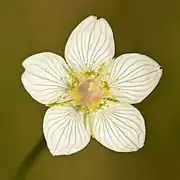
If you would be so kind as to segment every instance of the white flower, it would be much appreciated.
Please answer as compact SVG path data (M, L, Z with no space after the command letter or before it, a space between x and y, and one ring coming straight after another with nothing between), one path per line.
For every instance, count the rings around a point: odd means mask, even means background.
M66 61L60 56L56 54L48 52L39 53L29 57L22 63L26 71L22 75L22 82L25 88L35 100L50 107L45 114L43 125L43 130L47 145L52 155L68 155L79 151L85 147L89 142L91 136L101 143L101 144L110 149L119 152L127 152L136 151L144 145L145 137L145 127L144 120L140 112L130 104L139 103L151 93L158 83L162 74L162 70L158 63L149 57L136 53L130 53L122 55L114 59L114 51L115 51L113 34L111 28L105 19L98 19L94 16L89 16L77 26L68 39L65 49L65 57Z

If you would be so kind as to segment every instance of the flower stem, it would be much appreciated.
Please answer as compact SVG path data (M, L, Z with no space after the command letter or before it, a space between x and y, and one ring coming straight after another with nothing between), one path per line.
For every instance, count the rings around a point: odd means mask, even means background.
M38 157L45 147L46 147L44 137L42 136L35 146L32 149L25 157L23 161L21 163L17 170L15 178L15 180L25 180L28 173L35 160L37 160Z

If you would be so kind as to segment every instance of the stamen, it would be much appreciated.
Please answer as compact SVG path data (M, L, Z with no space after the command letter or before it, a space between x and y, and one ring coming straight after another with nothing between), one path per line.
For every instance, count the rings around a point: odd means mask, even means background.
M107 82L103 79L104 76L99 73L92 71L88 71L83 73L79 76L79 82L78 82L75 80L73 80L72 85L70 92L71 99L73 99L77 107L84 111L89 112L97 111L97 110L101 108L107 104L107 100L110 96L111 92Z
M46 106L53 107L51 106L62 105L68 105L75 106L76 108L85 112L88 114L91 112L95 112L100 109L101 109L108 104L108 101L118 102L117 101L112 95L111 91L107 82L105 81L104 76L108 74L106 70L107 66L106 64L102 64L98 71L94 71L76 72L73 69L69 68L68 71L71 77L72 77L71 82L72 80L71 86L68 93L69 94L68 99L68 100L61 102L57 102L49 104Z

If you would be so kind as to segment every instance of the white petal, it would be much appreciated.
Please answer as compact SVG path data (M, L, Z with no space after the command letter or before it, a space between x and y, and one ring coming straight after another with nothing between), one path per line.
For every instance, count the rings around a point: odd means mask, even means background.
M66 45L65 52L65 57L69 65L74 69L78 71L87 71L98 69L101 65L104 62L108 60L113 58L114 54L114 41L113 34L111 28L106 20L102 18L100 19L96 19L98 18L94 16L90 16L84 20L74 29L69 38Z
M58 98L60 101L63 97L65 97L68 87L70 86L68 81L69 77L68 73L67 72L67 66L63 58L56 54L48 52L44 52L42 53L36 54L27 58L22 64L25 69L25 71L22 75L21 79L24 86L29 93L34 99L43 104L49 104L55 102Z
M104 110L100 110L97 112L92 114L90 118L91 118L92 127L93 133L97 141L98 141L103 145L108 148L117 152L126 152L137 151L138 149L143 147L145 138L145 127L144 120L142 116L138 110L134 107L130 105L120 104L111 104L110 107L106 107Z
M149 57L141 54L133 53L129 53L131 54L125 54L120 56L112 62L112 65L110 69L110 75L107 80L114 95L122 102L126 102L131 104L140 102L150 94L157 85L160 79L162 74L162 70L159 64L155 61Z
M90 140L90 135L84 124L83 113L78 111L75 109L71 107L66 107L56 106L47 110L47 111L44 118L43 127L44 135L49 149L53 156L54 155L69 155L77 152L84 148L89 142Z

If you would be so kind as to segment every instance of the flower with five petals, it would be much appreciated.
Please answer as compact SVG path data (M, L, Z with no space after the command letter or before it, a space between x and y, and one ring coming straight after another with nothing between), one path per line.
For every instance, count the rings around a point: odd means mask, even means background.
M162 69L158 63L148 56L136 53L130 53L124 54L114 59L115 49L113 34L111 28L106 20L102 18L98 19L94 16L89 16L76 27L71 34L67 42L65 49L65 60L59 55L49 52L44 52L33 55L24 60L22 64L25 70L21 78L23 85L32 97L40 103L47 105L49 108L45 114L43 122L43 130L47 145L52 155L69 155L77 152L84 148L89 143L91 136L106 147L117 152L127 152L136 151L144 145L145 137L145 125L144 120L139 110L131 105L141 102L145 98L151 93L158 83L162 74Z

